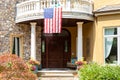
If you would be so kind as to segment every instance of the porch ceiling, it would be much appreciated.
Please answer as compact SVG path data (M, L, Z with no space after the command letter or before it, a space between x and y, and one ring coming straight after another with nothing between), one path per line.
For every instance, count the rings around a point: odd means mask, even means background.
M69 19L63 18L62 21L62 26L70 27L77 26L77 24L75 23L80 22L89 22L91 21L77 19ZM37 22L37 26L39 26L43 27L44 25L44 20L42 19L37 19L35 20L27 21L19 23L17 24L28 24L29 26L30 22Z

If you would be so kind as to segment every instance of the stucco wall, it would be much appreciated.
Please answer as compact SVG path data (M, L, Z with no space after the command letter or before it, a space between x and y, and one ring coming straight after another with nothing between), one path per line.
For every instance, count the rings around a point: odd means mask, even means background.
M103 7L107 5L118 4L120 4L120 0L94 0L94 10L96 10Z
M93 56L94 42L94 30L93 32L94 28L93 22L86 22L88 23L84 23L83 26L83 55L86 61L87 60L89 62L93 60Z
M95 37L95 42L94 49L93 54L94 52L93 59L93 60L99 63L102 63L103 65L104 61L104 28L109 27L119 27L120 25L120 15L118 14L119 15L115 14L117 15L112 15L100 16L96 18L96 24L95 22L96 27L95 25L96 29L95 27L95 34L97 34L93 37Z

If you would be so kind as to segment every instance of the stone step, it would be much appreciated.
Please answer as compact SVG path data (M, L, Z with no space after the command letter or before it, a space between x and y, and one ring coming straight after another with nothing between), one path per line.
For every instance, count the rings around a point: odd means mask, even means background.
M75 70L42 70L37 72L39 73L37 74L39 78L39 80L79 80L77 76L77 71Z
M53 73L55 74L49 74L41 75L41 77L52 77L50 76L55 77L57 77L55 76L60 77L73 77L73 74L57 74Z
M78 78L72 77L39 77L39 79L37 80L80 80Z

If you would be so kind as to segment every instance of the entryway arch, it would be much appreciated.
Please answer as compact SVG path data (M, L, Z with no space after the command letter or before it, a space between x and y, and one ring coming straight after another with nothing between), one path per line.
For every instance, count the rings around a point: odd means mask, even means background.
M42 61L41 60L42 64L42 67L45 68L66 68L67 66L67 62L69 62L71 58L71 36L70 32L66 29L62 29L62 32L60 33L56 33L50 34L52 33L47 34L43 33L43 30L42 32L41 43L41 47Z

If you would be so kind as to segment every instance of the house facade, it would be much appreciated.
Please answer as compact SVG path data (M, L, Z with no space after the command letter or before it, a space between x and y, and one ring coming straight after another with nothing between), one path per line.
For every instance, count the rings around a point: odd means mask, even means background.
M0 54L9 53L15 54L21 57L26 60L28 60L31 58L40 61L42 68L67 68L67 63L73 59L80 60L83 56L85 60L89 62L94 61L101 64L108 63L115 63L115 64L119 63L119 31L119 15L119 8L120 8L118 4L119 1L113 0L109 2L108 2L104 0L93 0L95 1L89 0L75 0L77 1L69 0L4 0L6 1L2 0L0 2ZM62 32L60 33L51 33L47 34L43 32L44 28L44 8L48 8L51 6L55 5L59 3L62 7ZM112 7L110 6L114 6L114 8ZM118 3L113 3L116 2Z

